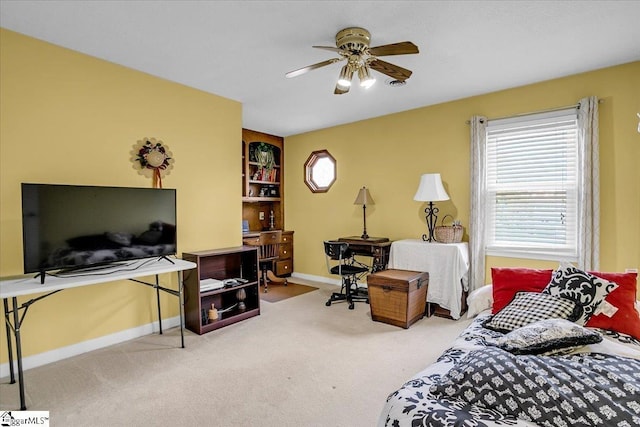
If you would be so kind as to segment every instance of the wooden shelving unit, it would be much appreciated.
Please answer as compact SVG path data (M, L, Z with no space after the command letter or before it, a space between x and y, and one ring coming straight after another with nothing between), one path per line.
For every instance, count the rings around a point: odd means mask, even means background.
M271 228L270 215L273 211L273 228L283 230L284 226L284 140L280 137L243 128L242 133L243 138L242 145L242 185L243 219L249 221L249 229L253 232L265 231ZM274 163L272 169L262 168L257 160L257 150L264 145L268 146L272 151L274 156Z
M184 292L185 326L190 330L200 335L260 314L260 304L258 278L258 257L257 248L246 246L203 251L182 254L182 259L196 263L197 267L184 275ZM204 292L200 292L200 281L209 278L220 280L239 278L247 279L247 283ZM220 317L213 321L208 321L208 312L212 304L217 308ZM243 301L245 305L244 311L239 309L237 293L240 289L244 289L246 296Z
M268 230L283 230L283 239L280 251L280 258L275 264L275 275L280 276L290 276L293 271L293 231L285 231L284 212L284 138L248 129L242 129L242 190L243 220L247 221L249 226L249 233L244 233L243 238L258 236L260 232ZM268 146L272 151L274 155L272 168L263 168L258 160L256 153L261 146ZM270 217L273 212L273 221Z

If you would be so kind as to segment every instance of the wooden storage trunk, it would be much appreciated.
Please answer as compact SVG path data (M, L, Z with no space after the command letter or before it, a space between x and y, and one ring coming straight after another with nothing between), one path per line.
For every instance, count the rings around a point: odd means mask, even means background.
M428 273L422 272L389 269L374 273L367 276L367 281L372 320L407 328L425 315L427 289L428 285Z

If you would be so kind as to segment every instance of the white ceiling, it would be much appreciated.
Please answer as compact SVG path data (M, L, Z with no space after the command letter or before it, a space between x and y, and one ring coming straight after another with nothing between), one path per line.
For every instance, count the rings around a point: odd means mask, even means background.
M0 26L5 28L195 88L241 102L243 106L243 127L285 136L402 111L628 62L640 60L640 1L168 1L28 1L0 0ZM335 46L335 33L348 26L362 26L372 33L372 46L412 40L419 48L421 54L386 57L382 59L414 71L404 87L392 87L384 83L390 78L373 71L378 82L369 90L354 86L348 94L334 96L333 91L342 63L330 65L291 79L284 78L284 73L337 56L330 51L313 49L312 45Z

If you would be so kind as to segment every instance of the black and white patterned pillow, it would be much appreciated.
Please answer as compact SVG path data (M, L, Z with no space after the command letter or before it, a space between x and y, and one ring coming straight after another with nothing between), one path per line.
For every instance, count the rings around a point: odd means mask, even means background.
M582 307L582 315L576 319L576 323L584 325L595 312L610 292L617 288L617 284L595 276L579 269L568 263L562 263L558 269L554 272L550 282L542 293L569 299Z
M493 344L513 354L520 355L524 354L543 355L551 355L566 354L585 345L598 343L602 341L602 335L595 330L591 330L565 319L552 318L535 322L512 331L494 341Z
M542 320L554 318L573 320L578 317L580 313L576 313L577 309L577 304L571 300L544 293L528 292L518 292L509 304L485 322L483 326L489 329L506 333L526 325Z

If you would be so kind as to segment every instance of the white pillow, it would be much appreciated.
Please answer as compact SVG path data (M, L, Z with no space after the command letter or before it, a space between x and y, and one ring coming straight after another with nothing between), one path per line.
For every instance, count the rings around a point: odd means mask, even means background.
M488 284L477 289L473 291L468 295L467 300L468 310L467 314L467 318L470 319L476 316L483 311L487 310L492 308L493 304L493 290L492 284Z

